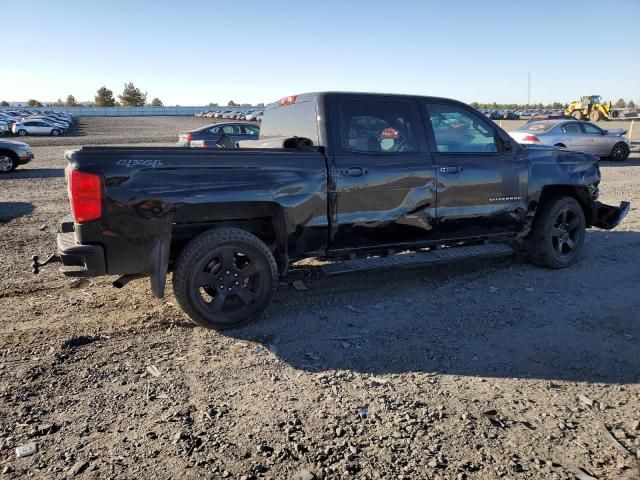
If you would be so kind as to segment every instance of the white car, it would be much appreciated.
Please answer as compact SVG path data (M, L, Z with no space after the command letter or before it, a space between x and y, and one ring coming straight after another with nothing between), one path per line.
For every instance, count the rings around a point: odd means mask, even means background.
M63 132L63 128L52 124L43 120L26 120L14 124L12 128L12 132L20 136L33 135L47 135L58 136Z
M252 111L254 112L250 112L245 115L245 120L248 121L256 121L258 116L263 114L263 112L261 111Z

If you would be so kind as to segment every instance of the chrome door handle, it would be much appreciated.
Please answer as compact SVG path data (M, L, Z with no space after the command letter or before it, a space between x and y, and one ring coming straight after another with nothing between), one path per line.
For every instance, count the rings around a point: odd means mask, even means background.
M350 167L342 171L343 174L348 176L357 177L362 176L367 173L367 170L361 167Z
M446 174L455 174L459 173L463 171L463 167L457 166L449 166L445 167L441 167L439 172Z

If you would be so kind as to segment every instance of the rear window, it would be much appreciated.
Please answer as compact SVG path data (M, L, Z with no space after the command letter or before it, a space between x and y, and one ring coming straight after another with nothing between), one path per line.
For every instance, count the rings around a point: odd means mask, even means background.
M535 122L527 125L518 130L520 130L534 132L545 132L549 130L555 125L554 123L542 122Z
M320 145L319 138L316 101L306 101L283 106L277 106L265 111L263 117L263 121L260 127L260 140L284 137L288 138L296 136L311 139L314 145Z

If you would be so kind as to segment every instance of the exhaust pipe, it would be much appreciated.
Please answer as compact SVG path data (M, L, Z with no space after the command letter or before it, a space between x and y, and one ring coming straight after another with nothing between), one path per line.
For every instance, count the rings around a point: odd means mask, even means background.
M147 277L147 275L143 274L128 274L120 277L113 282L112 283L113 287L120 289L127 285L130 281L138 279Z

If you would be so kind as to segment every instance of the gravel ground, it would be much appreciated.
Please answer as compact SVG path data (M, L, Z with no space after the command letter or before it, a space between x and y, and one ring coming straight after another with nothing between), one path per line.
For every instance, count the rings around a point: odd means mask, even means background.
M28 268L30 255L52 253L58 220L68 213L63 152L71 146L89 143L174 142L178 131L207 121L193 118L81 119L80 136L33 140L36 161L0 179L0 246L0 313L0 471L3 478L100 478L171 479L176 478L383 479L638 479L640 451L640 209L640 154L636 152L623 164L602 163L602 198L604 202L632 201L632 211L615 232L589 231L581 261L569 270L549 271L512 259L477 261L409 270L358 274L306 282L310 291L301 292L284 283L262 320L235 332L218 333L194 327L177 307L174 296L153 300L146 281L133 282L121 291L110 287L110 278L66 280L52 267L33 277ZM17 459L16 447L34 445L37 452Z

